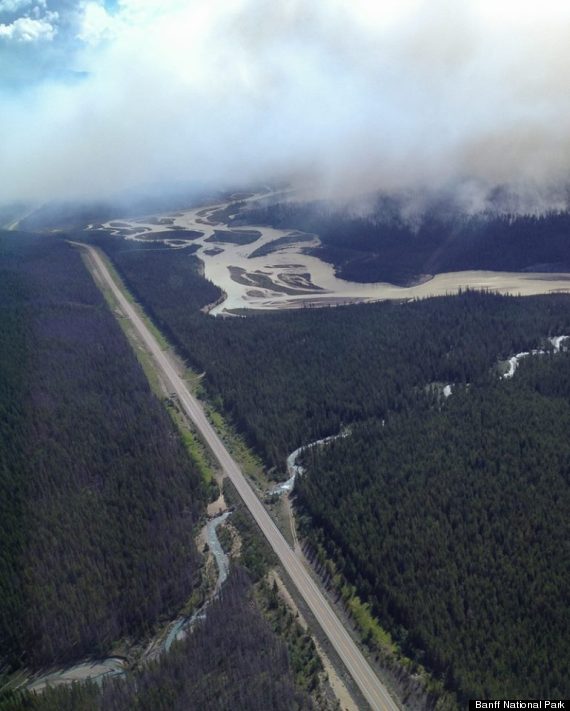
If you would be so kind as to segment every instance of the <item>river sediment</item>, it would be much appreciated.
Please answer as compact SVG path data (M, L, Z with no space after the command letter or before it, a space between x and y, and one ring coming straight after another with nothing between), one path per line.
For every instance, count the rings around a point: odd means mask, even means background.
M453 294L465 289L475 289L522 296L570 291L570 274L497 272L476 270L426 275L412 284L402 286L386 283L360 283L347 281L337 277L333 266L316 257L314 249L321 244L317 235L256 225L239 227L239 233L250 235L248 244L236 244L232 236L235 232L228 209L232 201L170 214L158 215L136 220L122 220L120 230L115 220L102 226L123 239L159 242L171 249L183 249L190 245L198 247L197 255L203 263L204 276L218 286L224 294L219 301L207 307L207 312L213 316L240 313L247 309L274 310L340 305L385 300L405 300ZM254 202L267 194L248 197L247 202ZM211 240L216 240L214 249Z

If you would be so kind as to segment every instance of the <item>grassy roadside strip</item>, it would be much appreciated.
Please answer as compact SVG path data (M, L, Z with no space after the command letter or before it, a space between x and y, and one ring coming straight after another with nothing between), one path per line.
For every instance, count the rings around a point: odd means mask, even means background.
M260 458L248 447L243 438L228 421L215 407L209 399L206 390L199 384L195 394L200 400L208 418L232 456L237 462L246 476L255 487L257 495L261 498L271 483L265 472L264 466Z
M138 337L134 328L128 319L124 316L116 299L113 293L98 276L94 270L87 256L82 254L83 260L96 282L98 287L101 291L110 309L114 314L119 325L132 347L136 357L143 370L153 392L159 399L164 398L166 391L166 387L162 382L153 366L151 358Z
M208 418L220 437L251 483L262 502L271 483L265 472L263 462L249 448L230 422L216 409L201 381L201 375L193 371L184 363L185 373L184 378L192 392L200 401ZM238 530L242 539L242 565L248 569L258 583L271 567L275 567L276 563L273 553L252 520L248 526L242 519L249 516L247 510L240 511L241 500L228 480L224 480L224 497L229 506L235 505L238 509L232 517L232 523ZM374 640L386 639L377 621L373 619L366 607L353 601L353 623L359 619L361 624L352 624L359 634L353 636L358 640L363 634ZM186 445L190 452L196 451L198 437L188 430L189 424L180 412L177 424L184 437ZM130 296L129 300L140 314L144 315L145 323L150 324L151 320L144 312L139 302L131 296L114 268L111 273L120 289ZM282 532L290 540L290 528L276 512L276 506L265 506ZM175 350L161 334L160 341L161 347L175 355ZM150 356L146 355L147 366L154 371L154 365ZM174 399L169 406L171 413L177 411ZM209 458L209 451L203 452L205 461ZM157 334L157 328L153 323L152 332ZM338 608L338 602L331 600L334 607ZM105 254L105 263L109 266L109 260ZM319 576L316 572L314 576L318 581ZM164 399L165 388L161 388ZM142 347L138 344L137 352ZM375 650L369 648L373 655ZM345 606L345 611L351 608Z
M284 575L275 555L263 537L251 515L242 502L232 483L225 478L223 491L226 502L235 508L231 518L231 525L241 540L238 559L240 565L248 571L254 582L254 601L269 622L274 632L285 642L297 685L309 693L319 711L337 711L340 707L327 683L327 678L312 633L304 628L278 592L276 584L271 582L272 571L279 570L279 574ZM225 551L230 554L233 547L232 535L222 529L219 537Z
M127 286L104 251L97 248L99 254L117 285L127 300L131 303L158 341L162 349L175 356L184 370L184 379L193 395L199 399L209 420L246 475L255 486L258 494L262 496L272 482L266 476L263 464L258 456L252 452L243 439L208 398L207 392L201 383L202 375L194 371L187 363L177 356L175 347L171 344L157 327ZM162 399L168 392L166 385L162 385L150 356L142 345L128 319L121 317L117 319L130 341L156 395ZM121 311L118 303L111 291L99 278L84 251L81 249L83 258L113 312L118 315ZM197 436L193 434L191 440L187 441L188 428L184 428L182 432L189 450L195 452L200 445L205 456L214 468L213 460L199 442ZM186 421L176 407L181 419ZM191 434L195 431L189 424ZM175 422L180 426L180 418ZM81 248L80 243L75 243Z
M113 293L99 277L91 262L85 252L81 250L83 260L99 287L110 309L114 313L121 328L132 347L154 394L163 402L180 435L181 439L190 458L197 465L203 481L209 492L209 498L217 498L217 490L215 473L216 467L213 459L196 434L193 428L169 394L167 386L160 377L154 364L152 357L142 343L129 319L125 318ZM132 303L158 340L163 350L170 350L170 345L150 320L138 303L130 293L108 259L103 252L99 251L114 279L126 298Z
M216 483L216 474L217 468L209 451L204 445L190 425L173 400L167 398L165 402L166 407L171 417L179 432L184 445L190 457L197 466L203 481L208 488L212 489L210 499L217 498L218 492L218 487Z
M297 685L311 694L320 710L335 711L338 707L326 685L326 679L312 636L302 628L282 600L268 584L266 578L268 570L276 567L277 559L229 481L225 478L223 489L228 505L237 507L231 520L241 540L239 561L248 570L254 581L254 601L269 622L275 634L283 639L287 646ZM87 256L83 255L85 261L136 354L155 394L160 397L176 426L189 455L198 466L204 482L209 488L212 500L218 497L217 469L210 453L178 406L177 399L171 396L158 374L153 360L142 344L129 320L123 317L118 302L109 288L102 284ZM248 449L243 440L205 398L205 393L200 383L200 376L187 368L185 378L194 394L201 398L210 420L248 476L266 489L267 483L261 461ZM204 566L201 571L201 582L193 591L181 613L188 615L203 603L209 587ZM112 274L121 290L128 294L123 282L113 269ZM142 316L144 310L132 296L128 299ZM162 348L174 352L162 334L159 341ZM227 533L222 526L219 533L220 540L229 543ZM105 263L109 267L109 260L105 257ZM147 315L144 322L150 323ZM153 324L153 334L157 331Z
M313 537L309 538L303 536L305 554L317 576L329 599L337 611L341 611L352 627L368 652L367 656L383 671L382 676L389 684L397 689L399 697L407 704L416 707L418 703L424 708L440 711L456 711L459 707L456 696L445 688L444 681L435 677L419 663L406 656L387 630L384 629L377 618L373 616L369 604L358 597L356 590L337 569L335 562L327 554L323 546Z
M199 399L209 420L228 449L254 487L259 498L263 501L271 482L267 476L261 459L249 449L244 439L218 410L201 382L201 375L195 372L184 362L184 378L193 394ZM237 510L232 517L232 523L237 529L242 540L241 563L250 573L256 582L260 581L269 569L276 566L277 560L245 508L230 482L226 479L223 483L224 498L229 506L236 506ZM152 359L140 342L127 318L118 318L120 323L130 339L150 381L156 383L157 393L164 401L168 388L161 384ZM169 412L173 417L191 455L200 447L205 461L212 460L210 453L192 430L192 425L176 406L176 402L167 397L165 401ZM106 255L99 250L117 285L152 329L153 334L158 333L158 329L138 302L129 291ZM276 510L280 503L265 507L288 540L291 534L290 527ZM120 314L121 310L112 292L96 278L115 314ZM175 354L175 349L161 333L159 343L163 349Z
M127 300L136 308L139 315L157 340L163 350L168 350L170 346L167 341L142 308L140 304L132 293L128 288L110 260L103 250L93 245L89 245L97 251L116 284ZM116 308L119 308L109 289L105 285L101 285L101 282L97 276L97 283L106 296L108 291L113 304ZM79 247L91 273L94 273L92 268L81 243L77 242L73 242L72 244Z
M78 246L82 259L86 267L94 279L106 302L130 344L155 396L161 400L177 430L190 459L198 468L205 486L208 501L217 498L218 492L215 463L209 452L199 439L175 402L168 394L168 389L160 377L152 357L144 346L129 319L125 317L115 296L98 274L85 250ZM180 612L189 617L194 610L201 606L213 591L213 583L208 578L206 568L207 559L205 557L199 571L198 581ZM162 348L168 349L169 345L150 321L138 303L128 291L106 256L99 250L100 254L120 289L141 315L157 337ZM123 640L119 640L110 653L132 658L132 666L136 667L139 661L138 657L143 651L136 643L133 650ZM155 640L160 640L168 630L170 621L165 625L160 621L153 636Z
M270 497L267 492L277 483L267 475L264 465L260 458L249 448L244 439L214 406L208 399L208 394L199 382L197 388L194 393L200 400L208 418L234 459L235 459L251 484L256 494L280 531L292 548L294 544L290 521L285 499L281 497Z

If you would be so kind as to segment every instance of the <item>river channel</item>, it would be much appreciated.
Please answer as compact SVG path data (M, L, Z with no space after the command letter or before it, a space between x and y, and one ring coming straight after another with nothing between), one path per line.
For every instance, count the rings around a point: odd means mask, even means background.
M189 245L198 246L197 256L204 262L204 275L224 292L225 298L210 310L211 315L230 314L244 309L273 310L395 299L408 299L457 293L461 289L481 289L517 295L529 295L570 291L570 273L526 273L479 271L454 272L438 274L412 286L401 287L386 283L356 283L337 278L332 265L305 253L308 247L315 247L321 244L317 235L262 226L233 227L227 209L233 203L229 202L134 220L109 221L103 227L126 239L152 242L175 249L183 249ZM268 195L258 195L247 199L252 202Z
M178 617L169 624L167 632L151 642L148 646L141 659L143 663L169 651L174 641L183 639L195 624L206 617L208 605L226 580L229 573L229 558L223 550L217 535L217 530L226 520L231 513L227 511L208 521L204 529L203 534L213 555L216 562L218 574L213 596L200 608L191 615ZM128 670L125 659L118 657L108 657L100 660L89 659L67 667L49 671L34 678L25 685L28 690L39 692L48 686L57 686L90 679L101 684L104 678L115 677L126 674Z

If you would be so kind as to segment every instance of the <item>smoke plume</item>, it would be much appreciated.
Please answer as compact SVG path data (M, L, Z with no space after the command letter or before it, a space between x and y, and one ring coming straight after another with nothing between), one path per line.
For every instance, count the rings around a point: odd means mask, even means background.
M481 198L500 185L520 210L532 202L556 207L565 202L570 164L570 5L564 0L378 0L120 0L112 5L89 0L73 4L0 0L0 15L11 4L11 20L0 24L0 56L5 67L22 59L22 53L41 59L59 41L58 62L45 75L28 82L21 70L18 86L3 87L0 94L0 201L80 197L99 198L139 186L170 186L187 181L218 187L273 180L289 180L334 193L458 188L475 210Z

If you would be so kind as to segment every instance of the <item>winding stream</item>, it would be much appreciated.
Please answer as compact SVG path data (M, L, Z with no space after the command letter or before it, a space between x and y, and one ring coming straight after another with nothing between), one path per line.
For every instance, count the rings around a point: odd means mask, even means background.
M227 511L209 520L204 528L208 545L216 561L218 573L214 594L206 601L202 607L194 612L192 616L178 617L171 624L163 639L155 639L148 646L142 657L142 661L148 661L168 652L175 640L183 639L192 628L195 623L206 618L206 610L210 602L218 593L221 587L228 577L229 569L229 559L223 550L217 535L217 528L224 523L231 512ZM49 685L54 686L89 680L102 684L104 678L121 676L128 672L126 659L119 657L110 657L98 660L87 660L71 666L46 673L36 677L30 682L25 685L28 690L39 692Z
M527 356L543 355L550 351L540 349L534 349L530 351L518 353L507 360L508 366L508 370L501 376L505 379L509 379L513 377L520 361ZM562 342L570 337L563 335L561 336L552 337L548 339L553 347L553 353L559 353L561 350Z
M298 457L305 451L314 447L323 445L339 438L343 438L349 435L348 430L341 433L323 438L302 446L295 450L288 456L286 461L289 477L286 481L279 484L269 491L269 495L280 495L284 493L289 493L293 490L296 477L302 475L305 470L297 461Z
M350 433L346 430L338 434L326 437L300 447L295 450L287 457L286 464L289 477L286 481L280 483L268 491L268 495L280 495L285 493L289 493L293 490L296 477L304 474L305 470L297 461L300 455L305 451L316 446L320 446L342 437L345 437ZM548 340L552 346L552 351L540 349L534 349L530 351L518 353L507 360L508 369L501 377L507 379L512 378L520 361L524 358L530 355L544 355L550 352L557 353L562 352L562 343L570 337L566 335L559 335L561 336L549 337ZM447 384L442 388L442 393L446 399L451 396L454 388L454 384Z
M231 513L227 511L222 514L210 520L206 526L206 533L208 546L215 558L218 570L218 576L215 587L214 596L218 593L221 587L228 577L229 569L229 558L223 550L217 535L217 528L224 523ZM171 646L174 641L183 639L189 632L196 621L206 619L205 609L209 603L208 601L190 617L179 617L172 624L164 640L163 647L161 651L168 652Z
M143 655L143 661L147 661L169 651L174 641L182 639L186 636L196 622L205 619L207 606L217 594L229 575L229 558L223 550L217 534L218 527L224 524L231 512L226 511L209 520L204 528L207 542L216 562L218 575L213 595L204 605L189 617L180 616L173 621L164 637L151 643ZM125 658L109 657L99 660L87 660L71 666L46 673L36 677L25 685L28 690L40 691L49 685L55 686L90 679L100 684L105 677L120 676L128 672ZM289 455L286 461L289 478L268 491L270 495L279 495L293 491L296 477L303 475L305 470L297 461L301 454L311 448L324 445L339 438L348 436L348 429L338 434L325 437L298 448ZM507 360L508 369L501 377L505 379L513 378L520 361L528 356L562 352L562 343L570 338L567 334L548 338L552 346L552 351L537 349L516 354ZM444 397L449 397L452 393L452 385L446 385L443 390Z

